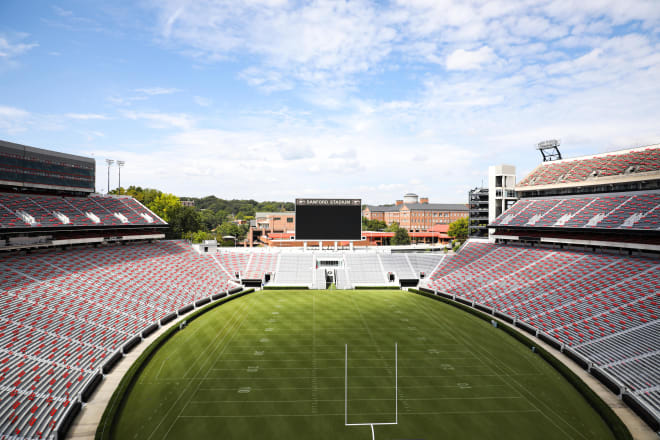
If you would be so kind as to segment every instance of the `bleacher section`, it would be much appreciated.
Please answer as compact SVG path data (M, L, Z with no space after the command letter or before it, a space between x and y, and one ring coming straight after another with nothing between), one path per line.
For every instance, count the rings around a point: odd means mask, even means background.
M439 254L411 253L407 255L407 256L417 278L421 272L426 276L430 276L434 270L443 258L443 256Z
M244 279L256 280L257 279L263 279L266 273L273 273L276 269L278 254L272 253L254 253L249 261L245 271Z
M536 248L469 242L459 254L446 259L426 282L425 286L501 312L529 324L557 341L571 347L614 376L655 409L659 417L660 357L660 303L660 259L648 257L637 257L615 254Z
M134 199L129 197L96 196L82 197L69 197L45 195L32 195L0 193L0 228L43 228L69 226L104 226L165 224L162 220Z
M273 283L275 285L289 286L290 285L311 285L313 278L314 263L312 254L295 254L281 253L280 259Z
M632 176L647 173L660 171L660 146L655 145L646 147L579 158L544 162L518 183L517 187L526 187L565 184L579 184L615 176Z
M210 257L197 255L183 242L161 242L153 244L141 244L93 249L85 248L25 255L3 255L0 261L0 283L2 294L0 298L0 438L48 438L68 407L76 401L89 380L95 377L100 367L143 330L160 319L194 302L228 290L236 286Z
M595 195L575 195L571 196L521 199L491 223L495 226L522 227L586 228L594 229L651 230L660 230L660 191L650 191L646 192L614 193Z
M344 257L346 264L346 269L348 273L348 277L352 286L361 285L387 285L388 283L382 267L375 253L363 254L358 254L346 253Z
M406 254L384 254L379 256L386 273L394 273L398 279L412 279L417 278Z

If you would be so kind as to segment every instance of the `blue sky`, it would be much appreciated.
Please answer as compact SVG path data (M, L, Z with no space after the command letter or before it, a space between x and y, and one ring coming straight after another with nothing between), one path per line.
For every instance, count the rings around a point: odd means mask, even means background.
M357 196L369 203L387 203L411 190L436 202L466 202L468 190L485 180L488 165L506 163L517 166L520 179L540 162L534 143L559 137L566 157L660 143L660 2L656 0L529 0L517 2L508 0L309 1L268 0L184 1L162 0L96 2L79 0L55 2L3 0L0 4L0 139L98 158L97 191L107 188L104 158L126 160L121 184L154 187L183 196L292 200L298 196ZM117 186L116 170L112 170L112 187Z

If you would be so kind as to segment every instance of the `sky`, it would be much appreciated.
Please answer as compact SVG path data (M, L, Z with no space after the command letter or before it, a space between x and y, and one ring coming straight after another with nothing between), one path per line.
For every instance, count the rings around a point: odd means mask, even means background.
M97 158L97 192L108 190L105 158L125 161L120 184L155 188L178 195L292 201L297 197L358 197L371 204L391 202L412 191L437 203L467 203L467 191L487 181L487 166L502 163L516 165L519 180L541 162L535 143L559 138L564 158L660 143L660 0L394 0L390 1L200 0L30 1L4 0L0 2L0 140ZM117 169L112 167L110 188L117 187Z

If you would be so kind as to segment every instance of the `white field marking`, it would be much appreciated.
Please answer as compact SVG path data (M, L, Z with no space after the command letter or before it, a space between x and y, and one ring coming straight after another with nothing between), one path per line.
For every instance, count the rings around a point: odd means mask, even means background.
M307 403L316 401L321 402L342 402L342 399L287 399L285 400L253 400L249 401L241 400L194 400L189 403L194 404L227 403L249 403L253 404L292 403ZM524 397L518 396L498 396L460 397L437 397L423 398L399 399L403 401L425 401L448 400L490 400L505 399L509 400L520 399L524 399ZM392 398L364 398L362 399L351 399L354 401L390 401ZM244 389L252 390L252 387L244 387L239 389L239 394ZM371 423L367 423L358 425L362 426L367 425Z
M159 377L163 367L166 361L169 360L170 357L166 357L162 362L161 365L156 374L155 378L157 381Z
M292 379L300 380L311 379L311 376L297 376L293 377L282 378L272 377L258 377L252 378L249 380L265 380L276 381L280 379L288 381ZM212 378L193 377L195 378L186 378L183 380L207 380L217 382L236 380L240 380L241 378L210 377ZM402 378L456 378L456 375L401 375ZM501 378L503 375L495 374L460 374L460 378L475 377L496 377ZM369 375L370 378L391 378L391 375ZM324 376L323 379L343 379L345 376ZM519 374L516 376L525 377L534 377L541 376L538 374ZM175 382L180 379L162 379L157 382Z
M267 338L263 338L258 342L262 343L266 343L269 342L269 339Z
M239 394L243 394L250 393L251 391L251 387L247 386L248 387L243 387L239 388L238 392Z
M278 417L316 417L339 416L344 415L341 413L321 413L313 415L307 414L263 414L247 415L243 414L239 415L183 415L178 418L255 418ZM539 413L539 411L535 409L521 409L519 410L487 410L465 411L428 412L406 412L406 414L413 415L449 415L472 414L480 415L481 414L517 413ZM383 413L369 413L365 414L355 414L361 416L381 415ZM384 423L380 423L380 425L387 425ZM363 426L367 426L371 424L366 424Z
M259 371L259 366L248 366L247 368L247 372L251 373L255 373ZM227 370L225 369L211 369L215 371L218 370ZM230 370L233 371L243 371L243 369L239 369L241 370Z
M472 352L465 350L440 350L432 348L433 349L416 350L402 350L402 353L431 353L432 350L439 353L467 353L472 354ZM269 351L269 353L276 354L311 354L316 353L311 351ZM247 354L251 353L254 348L254 345L247 345L243 347L249 347L249 349L238 351L228 351L227 354ZM361 350L362 353L367 353L378 352L378 350ZM262 338L259 342L269 342L269 338ZM341 353L339 350L335 350L331 351L326 351L322 353L330 353L334 351ZM436 346L439 344L435 344Z
M316 370L337 370L341 368L340 366L324 367L273 367L265 365L261 365L264 369L273 370L307 370L311 371ZM387 370L388 367L383 366L379 367L367 366L355 366L351 369L363 369L376 371L377 370ZM212 368L213 371L244 371L246 368ZM440 370L451 371L456 369L450 364L441 364ZM416 367L405 367L409 370L421 369L426 370L432 369L431 367L423 366ZM378 376L370 375L367 377L380 377ZM452 377L454 376L447 375L441 377ZM469 368L469 366L463 366L463 368ZM414 376L402 376L405 377L416 377ZM325 376L321 377L325 379ZM366 377L365 375L360 377Z
M570 438L570 435L552 418L548 416L547 412L542 411L531 401L529 397L523 395L520 389L525 390L527 389L512 377L521 375L519 374L504 374L495 374L503 383L507 383L512 391L516 392L521 396L538 412L565 435ZM448 326L435 316L435 321L446 331L444 332L450 334L456 339L461 339L464 346L468 346L466 339L462 332ZM567 425L581 437L585 438L581 432L557 413L550 407L539 400L536 401ZM494 359L489 351L482 348L477 348L477 346L473 346L475 350L485 351L488 355L483 358L490 359ZM427 317L434 318L433 315L429 315L429 311L425 308L421 308L422 313L426 314ZM479 357L478 359L492 371L495 372L495 368L486 364ZM511 382L515 383L519 388L512 387ZM510 382L503 379L503 377L509 378ZM504 364L508 368L512 371L512 369ZM498 368L503 369L500 365ZM459 336L454 336L458 334Z
M434 364L440 360L474 360L474 356L464 357L449 357L445 356L441 357L433 356L428 356L422 359L407 360L413 364L417 364L421 361L428 360L433 360ZM270 359L264 358L262 362L303 362L306 360L301 358L289 359ZM380 358L357 358L358 361L394 361L394 359ZM221 362L225 363L230 362L244 362L253 361L254 359L250 358L238 359L225 359ZM344 358L318 358L317 361L344 361ZM255 356L262 356L266 353L263 351L256 351L252 354ZM275 352L268 352L268 354L272 354ZM307 361L311 361L311 359L306 359ZM475 365L467 365L470 366L477 366ZM332 368L331 366L326 368ZM354 368L360 368L359 366Z
M240 322L237 327L235 322L233 323L231 332L226 334L220 341L220 343L226 340L228 335L231 334L231 336L226 343L216 358L221 357L227 347L239 331L243 323L246 321L248 315L247 313L239 318ZM199 383L192 394L179 413L173 420L163 438L167 438L173 426L183 413L193 395L197 394L199 388L210 372L210 370L208 370L204 378ZM249 311L253 296L248 296L242 309L237 309L232 318L235 316L236 312L245 310ZM189 386L197 377L190 379L184 390L174 404L175 405L183 395ZM157 428L162 422L162 420L152 432L147 440L152 437ZM221 345L217 345L210 354L213 354ZM209 353L203 351L200 356L204 353Z
M371 425L373 434L373 425L394 425L398 424L398 353L397 343L395 343L395 422L366 423L348 423L348 352L348 344L345 344L345 400L344 398L345 406L345 426L362 426ZM373 378L378 376L369 376ZM389 375L384 377L390 377Z
M310 387L286 387L277 386L273 387L254 387L253 390L308 390ZM201 387L200 390L211 391L231 391L235 389L235 387ZM353 389L390 389L392 386L373 386L353 386ZM422 385L400 386L399 389L415 389L422 388L426 389L430 386L427 384ZM505 384L494 384L490 385L480 385L474 388L496 388L509 387ZM337 390L342 389L345 387L343 386L320 386L319 390ZM434 388L456 388L456 384L450 384L448 385L433 385ZM508 398L514 398L520 396L504 396ZM467 399L467 397L463 397L462 399Z
M190 379L182 391L172 405L164 414L163 418L161 420L156 426L148 438L148 439L152 437L154 433L164 421L169 413L174 407L181 398L192 382ZM242 310L241 308L237 308L233 313L231 317L225 324L215 337L213 342L214 344L216 340L230 324L233 320L236 315ZM189 368L192 368L199 360L203 356L204 352L202 350ZM246 301L243 309L248 308L247 307L248 302ZM227 334L222 337L221 341L226 338ZM187 374L188 369L183 375Z

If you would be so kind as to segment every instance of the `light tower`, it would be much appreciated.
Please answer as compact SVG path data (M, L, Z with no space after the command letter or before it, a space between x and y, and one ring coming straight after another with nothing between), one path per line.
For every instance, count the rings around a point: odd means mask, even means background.
M118 189L121 189L121 166L122 168L125 164L125 161L121 160L117 160L118 174Z
M107 169L107 177L108 181L106 193L108 194L110 190L110 168L114 162L114 160L110 159L106 159Z
M559 150L560 141L556 139L552 139L540 142L536 145L536 149L540 151L543 157L544 162L548 161L559 160L563 159Z

